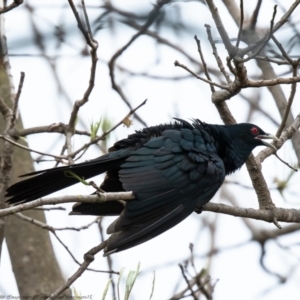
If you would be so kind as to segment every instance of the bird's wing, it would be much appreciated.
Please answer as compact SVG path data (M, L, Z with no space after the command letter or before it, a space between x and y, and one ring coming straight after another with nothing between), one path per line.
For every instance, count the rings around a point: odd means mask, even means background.
M128 201L123 212L117 220L110 225L107 231L113 234L109 240L105 255L118 251L124 250L144 242L164 232L179 223L194 211L197 207L201 207L211 199L223 182L225 175L223 161L210 149L211 145L207 146L203 140L201 147L195 147L197 135L190 130L185 130L180 131L166 130L162 136L151 140L129 157L121 167L119 174L124 190L133 191L137 200Z

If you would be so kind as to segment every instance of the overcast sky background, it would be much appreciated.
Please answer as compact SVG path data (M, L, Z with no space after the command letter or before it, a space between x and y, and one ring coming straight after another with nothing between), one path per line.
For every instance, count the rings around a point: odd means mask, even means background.
M214 296L216 300L225 299L239 300L262 299L268 300L297 299L300 293L299 246L292 249L293 253L289 253L271 241L267 245L266 265L272 270L283 275L293 273L285 285L279 286L277 278L266 273L259 264L260 249L256 243L247 243L251 238L242 219L206 212L201 215L194 214L172 229L156 238L139 246L112 256L114 262L113 269L118 272L122 266L132 270L141 261L141 272L133 291L134 299L149 299L154 269L156 273L154 300L168 299L174 291L170 289L180 281L179 290L185 287L178 264L189 257L189 244L194 242L197 270L207 267L208 261L205 255L210 248L210 234L202 220L204 214L219 224L217 231L216 248L236 246L215 256L211 262L210 271L213 282L217 281ZM48 63L33 44L29 12L21 6L6 15L6 24L11 66L16 87L22 70L26 75L20 102L20 108L25 128L58 122L68 123L71 108L66 98L58 90ZM134 108L147 98L149 102L137 112L150 126L171 121L172 117L188 118L198 118L205 122L222 124L220 118L210 99L210 89L208 85L195 79L176 81L148 79L144 77L132 77L116 71L116 79L122 86ZM84 43L70 9L61 9L63 2L67 5L67 1L49 0L37 1L29 0L30 5L35 8L34 19L48 38L47 55L54 57L57 53L53 36L53 26L65 20L66 29L72 32L60 51L61 56L57 63L59 78L72 102L81 98L88 84L90 68L90 58L78 54ZM135 32L126 25L116 26L114 34L105 27L94 36L99 43L96 85L88 103L80 110L79 117L88 127L92 120L97 121L103 116L108 117L113 124L121 120L129 110L116 92L112 90L108 71L107 62L116 51L128 41ZM174 67L175 60L196 69L185 57L167 47L155 45L151 38L145 36L138 39L116 62L121 66L138 72L148 72L152 75L167 76L187 76L184 70ZM198 54L194 39L196 33L201 40L204 54L208 64L216 66L207 38L203 33L204 24L211 24L215 38L219 37L210 13L204 5L194 1L172 4L180 10L183 21L194 25L191 31L179 36L168 30L162 30L161 35L186 50L193 58L198 59ZM80 262L88 250L100 242L98 229L94 224L90 229L79 232L63 231L57 233ZM108 278L105 274L86 271L73 285L83 296L92 295L94 299L100 299ZM28 139L31 149L58 154L65 141L56 134L30 135ZM46 214L49 224L56 227L79 226L90 222L94 217L67 216L72 206L66 204L67 212L55 211ZM5 294L18 295L7 251L5 245L1 262L0 289ZM272 198L277 206L299 208L299 173L292 177L289 191L283 199L277 191L272 190ZM263 163L263 171L270 187L274 186L273 181L275 176L285 178L290 170L272 156ZM241 206L257 208L258 204L254 191L231 185L226 185ZM65 277L70 277L78 268L69 255L56 240L52 239L54 248ZM237 96L227 102L237 122L243 122L247 116L248 104ZM125 0L115 0L114 5L127 11L150 10L153 1ZM257 25L263 28L268 27L272 15L274 2L264 0ZM215 1L230 37L236 37L238 29L219 0ZM130 128L121 126L109 137L109 145L140 128L141 124L135 120ZM267 90L263 88L261 105L277 120L281 121L278 112ZM267 119L256 113L251 121L263 128L266 132L275 133L277 128ZM232 181L239 181L246 185L251 185L245 166L239 171L227 178ZM291 164L296 162L289 141L278 153ZM55 194L88 194L93 190L79 185ZM100 252L92 264L91 268L107 270L107 261ZM299 232L280 239L283 246L299 242ZM99 156L99 148L91 147L83 157L82 161ZM274 229L274 225L252 220L252 225L260 229ZM249 62L247 66L250 77L258 73L254 62ZM288 39L288 25L276 35L278 39ZM89 7L88 12L92 21L99 14L99 10ZM54 162L36 164L36 170L52 167ZM245 1L245 11L252 11L256 1ZM75 149L88 138L75 137L73 141ZM292 108L294 115L299 114L300 102L296 100ZM113 218L105 218L104 229L112 222ZM288 7L293 1L280 1L281 5ZM211 201L220 202L220 192ZM86 1L87 5L95 5L99 1ZM218 49L224 56L223 45L219 44ZM276 20L284 13L279 8ZM244 93L258 93L254 88ZM167 12L172 14L172 7L167 7ZM289 94L289 87L284 87L285 93ZM299 7L293 16L299 16ZM263 148L257 148L256 154ZM110 292L107 299L111 299Z

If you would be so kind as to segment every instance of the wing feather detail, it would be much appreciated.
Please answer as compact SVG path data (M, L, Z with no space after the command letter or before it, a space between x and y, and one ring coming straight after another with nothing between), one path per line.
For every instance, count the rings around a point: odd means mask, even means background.
M214 195L224 180L225 174L223 162L216 154L195 147L196 140L195 135L190 129L178 131L167 130L161 137L149 142L144 145L143 151L139 150L122 164L119 176L125 190L134 190L136 199L127 203L119 218L109 226L108 233L113 234L110 239L106 251L106 255L116 251L120 251L142 243L166 231L180 222L193 212L196 208L205 205Z

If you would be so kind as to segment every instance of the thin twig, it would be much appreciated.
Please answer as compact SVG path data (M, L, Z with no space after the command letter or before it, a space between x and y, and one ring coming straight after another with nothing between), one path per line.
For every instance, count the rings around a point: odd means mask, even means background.
M84 260L83 262L78 269L67 281L67 282L60 287L45 300L53 300L57 298L59 296L72 285L72 283L76 281L84 272L88 267L94 260L94 256L102 250L107 246L107 240L99 245L89 250L84 256Z
M198 298L193 290L191 284L190 286L190 282L186 276L184 269L184 268L180 263L179 266L181 270L181 272L186 283L187 283L188 289L189 291L190 289L191 295L194 299L195 300L199 299Z
M295 97L297 85L295 81L294 83L291 84L291 90L284 114L280 125L277 131L276 136L279 138L286 125L287 120L290 113L291 108L293 101ZM296 77L297 75L297 62L296 67L294 64L293 67L293 76Z
M10 129L14 128L17 120L17 115L18 111L19 101L22 90L25 77L25 73L23 72L21 72L19 84L17 93L15 97L15 100L13 104L12 115L10 126Z
M92 37L92 32L90 24L88 15L86 10L86 6L84 0L81 0L82 6L83 11L85 19L85 23L87 27L87 32L89 35L89 39L93 38Z
M244 16L243 0L240 0L240 23L239 30L236 43L236 48L240 47L239 46L240 41L243 28Z
M128 119L131 115L135 113L135 111L139 109L141 107L146 104L147 100L147 99L135 108L130 110L130 112L120 121L107 131L105 131L102 135L97 137L93 139L88 143L85 144L81 147L75 151L70 154L71 157L75 157L77 154L84 150L88 147L93 144L95 144L101 140L103 140L107 135L113 131L122 124L124 124L124 120Z
M296 61L293 60L287 53L284 48L279 42L273 34L272 39L280 51L283 57L288 61L291 66L295 65Z
M275 5L271 21L270 22L270 28L268 32L266 34L264 38L265 39L260 42L262 43L255 43L257 47L257 51L256 49L253 54L249 55L248 57L243 59L235 57L237 58L235 58L239 63L242 62L246 62L252 59L258 55L270 40L273 34L274 21L277 11L277 5ZM242 55L249 53L242 50ZM255 49L254 47L253 51Z
M90 46L91 68L89 81L88 86L81 100L75 101L70 117L67 128L66 137L66 146L68 153L68 159L70 164L73 163L73 156L69 155L72 153L71 139L74 133L76 121L78 114L79 110L83 105L87 103L92 92L95 84L97 61L98 60L97 55L98 44L89 31L85 30L75 6L72 0L69 0L69 3L77 22L78 27L82 33L86 40L86 43ZM90 26L88 18L84 1L82 1L82 7L84 12L87 29L90 30Z
M0 139L1 139L5 140L14 145L22 149L39 154L46 156L52 157L58 162L62 162L62 160L67 160L69 156L70 157L74 157L79 153L89 147L90 145L95 144L101 140L102 140L110 133L122 124L124 123L124 120L128 119L133 113L141 107L146 104L147 100L146 98L140 105L133 109L120 121L107 131L105 131L102 135L97 137L93 139L88 143L85 144L81 147L75 151L66 156L62 155L54 155L36 150L34 150L28 147L22 145L7 138L2 135L0 135ZM41 131L45 128L39 128L38 132L43 132ZM0 98L0 109L1 107L1 96ZM27 133L31 130L29 129L24 133ZM65 152L62 149L61 153ZM47 129L51 131L50 127ZM80 133L85 134L85 133L80 132ZM34 127L32 130L34 131Z
M209 8L215 23L217 29L221 37L227 51L233 56L235 56L236 50L236 49L231 43L230 39L224 26L218 11L218 9L215 4L213 0L207 0L206 2Z
M62 159L66 159L66 157L64 156L60 156L54 155L47 153L35 150L32 149L11 140L2 135L0 135L0 139L2 139L8 142L13 145L25 150L43 155L52 157L56 159L57 160L61 161Z
M289 9L281 18L276 24L273 28L272 33L273 31L273 34L285 24L288 20L291 15L300 3L300 0L296 0L290 7ZM244 55L255 49L259 45L264 42L268 33L267 34L256 42L241 50L242 55Z
M12 10L13 9L17 7L23 3L23 0L13 0L13 1L10 5L6 6L2 9L0 10L0 14L2 14Z
M274 59L276 58L271 58L267 56L256 56L255 59L258 60L266 61L274 63L278 65L289 65L289 62L288 62L284 60Z
M116 285L114 279L112 275L112 273L108 274L110 281L111 279L112 293L112 299L117 299L116 294ZM98 223L98 228L100 233L101 241L102 242L106 241L105 240L102 224L102 222L103 218L101 218ZM108 268L112 271L113 260L112 259L109 254L108 256L106 256ZM119 298L120 300L120 297Z
M277 153L274 153L275 156L284 164L293 170L293 171L298 172L298 169L295 168L285 161L279 157Z
M249 28L254 31L256 26L258 16L262 1L263 0L258 0L254 11L253 12L253 13L250 19L250 23Z
M189 72L191 74L198 79L203 81L211 85L213 85L225 90L228 90L229 92L229 87L224 85L219 84L212 81L211 81L199 76L188 68L188 67L182 64L176 60L174 63L175 66L177 67L177 66L182 68Z
M150 12L147 20L143 26L141 26L140 30L132 36L130 40L112 56L108 64L112 87L120 96L121 98L130 109L132 109L132 107L129 101L121 88L116 82L114 69L116 61L128 48L134 41L146 32L146 31L160 14L160 10L162 7L170 2L170 0L166 0L162 1L157 1L157 3L154 7L152 11ZM141 123L146 127L146 123L136 114L135 113L135 118Z
M211 30L211 29L210 25L206 24L205 24L207 35L208 35L208 39L211 45L213 51L213 55L214 55L217 62L219 68L221 72L224 76L228 84L229 84L232 82L229 75L228 74L225 69L221 59L219 55L218 54L217 48L214 41L212 37ZM234 73L235 75L235 71L233 70L231 70L233 75Z
M45 229L52 233L60 244L62 245L69 254L73 260L77 265L80 265L79 261L78 261L70 250L68 246L59 238L55 231L58 230L53 227L47 224L35 219L29 217L21 213L17 213L13 215L24 221L35 225L43 229ZM111 269L108 271L99 270L95 269L87 268L88 271L91 271L101 273L106 273L115 274L119 275L119 272L114 271ZM94 224L96 222L94 221L90 224Z
M276 142L276 148L279 149L282 147L282 146L287 140L292 138L293 136L298 130L300 126L300 112L296 117L294 121L289 127L284 130L280 137L280 141L278 142ZM268 157L273 154L274 154L274 150L268 147L260 152L256 157L257 160L261 163Z
M43 207L36 207L38 208L34 208L33 210L37 210L50 211L54 211L58 210L62 211L66 211L66 208L62 207L45 208Z
M204 71L204 72L206 76L209 81L213 81L212 80L208 72L207 65L206 63L202 52L200 40L198 39L196 35L195 34L194 38L196 41L198 50L200 57L201 60L203 65ZM210 84L211 92L214 93L215 91L214 85Z

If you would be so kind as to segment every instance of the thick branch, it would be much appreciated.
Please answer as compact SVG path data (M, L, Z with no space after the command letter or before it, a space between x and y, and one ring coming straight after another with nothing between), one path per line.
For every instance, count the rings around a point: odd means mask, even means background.
M244 208L231 206L223 204L209 203L204 206L203 211L208 211L225 214L237 217L251 218L253 219L260 220L268 222L273 222L274 214L275 213L278 221L282 222L293 223L300 223L300 210L292 209L278 208L278 207L271 210L266 209L262 209Z
M124 200L130 200L134 199L132 192L119 192L117 193L103 193L96 195L79 195L67 196L48 198L42 198L26 203L0 210L0 217L3 216L9 215L26 210L28 210L42 205L51 204L67 203L71 202L92 203L99 203L107 201Z

